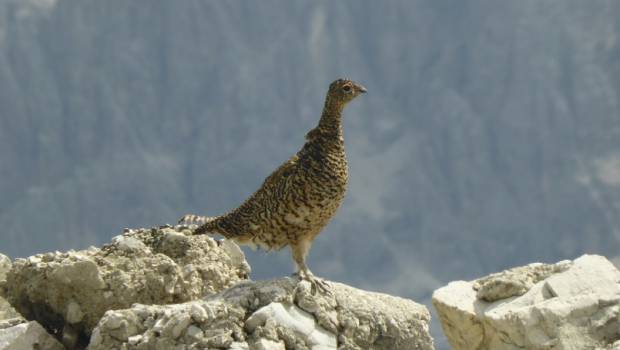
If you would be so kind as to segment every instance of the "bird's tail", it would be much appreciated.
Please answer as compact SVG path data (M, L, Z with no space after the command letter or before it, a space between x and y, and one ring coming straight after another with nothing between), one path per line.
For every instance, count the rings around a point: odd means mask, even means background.
M184 216L178 221L179 226L180 225L187 226L191 226L195 225L200 226L204 225L207 223L214 221L217 217L212 217L202 216L191 214L189 214Z
M178 224L183 226L196 227L192 233L193 235L206 234L211 234L218 233L216 228L216 224L215 220L219 217L209 217L196 215L192 214L189 214L184 216L179 220Z

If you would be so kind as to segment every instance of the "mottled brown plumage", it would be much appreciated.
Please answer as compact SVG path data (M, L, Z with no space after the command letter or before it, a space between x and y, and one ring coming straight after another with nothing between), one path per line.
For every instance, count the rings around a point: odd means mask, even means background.
M348 179L348 170L344 146L341 120L343 109L347 103L366 91L364 87L350 80L338 79L330 85L321 117L317 127L308 132L305 143L301 150L267 177L261 187L237 208L226 214L210 218L193 215L185 215L179 223L200 223L194 234L218 233L241 244L255 245L267 250L277 250L289 245L300 278L316 282L305 262L306 257L314 239L334 216L344 197Z

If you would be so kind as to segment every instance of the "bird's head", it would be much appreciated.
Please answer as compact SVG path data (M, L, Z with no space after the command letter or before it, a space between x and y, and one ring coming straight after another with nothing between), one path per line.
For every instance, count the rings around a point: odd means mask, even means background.
M362 86L362 85L348 79L338 79L331 83L329 88L328 95L328 99L337 104L343 106L352 100L359 95L367 92L366 88Z

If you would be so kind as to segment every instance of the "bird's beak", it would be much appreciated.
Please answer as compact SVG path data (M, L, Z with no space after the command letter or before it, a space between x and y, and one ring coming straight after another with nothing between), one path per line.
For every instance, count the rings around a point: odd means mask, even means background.
M357 87L358 91L361 93L366 93L367 91L367 89L363 86L358 84Z

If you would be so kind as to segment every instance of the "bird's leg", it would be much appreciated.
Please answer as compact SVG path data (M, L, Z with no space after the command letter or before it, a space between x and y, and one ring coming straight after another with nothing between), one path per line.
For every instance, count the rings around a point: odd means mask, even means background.
M296 244L291 246L292 256L297 268L297 274L301 280L305 280L311 283L312 289L312 294L315 294L316 290L319 289L327 294L331 294L330 287L328 283L324 280L314 276L313 274L307 266L305 262L307 255L311 245L311 241L306 240L302 240Z

